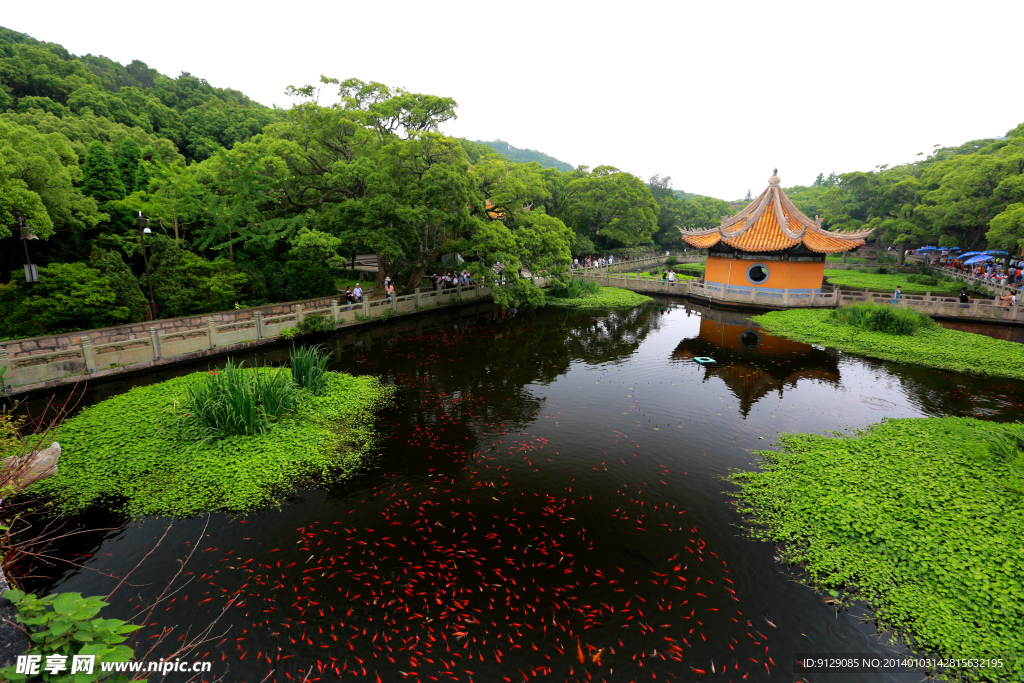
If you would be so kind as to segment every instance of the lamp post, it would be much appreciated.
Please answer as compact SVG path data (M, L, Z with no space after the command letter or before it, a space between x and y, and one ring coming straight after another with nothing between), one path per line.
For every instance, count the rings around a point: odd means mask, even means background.
M156 308L155 299L153 295L152 285L145 246L144 235L152 234L150 230L147 226L148 220L143 216L140 210L136 219L142 251L147 278L147 282L149 291L151 320L156 321Z
M36 283L39 281L38 272L38 267L31 263L26 241L38 238L27 225L24 217L19 215L18 219L20 230L20 236L24 247L26 258L26 262L24 269L26 283Z

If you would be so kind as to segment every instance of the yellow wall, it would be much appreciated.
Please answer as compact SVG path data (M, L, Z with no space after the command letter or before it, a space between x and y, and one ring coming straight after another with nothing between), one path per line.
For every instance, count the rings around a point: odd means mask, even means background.
M705 268L705 281L748 287L752 286L773 289L821 289L825 262L801 261L755 261L747 259L737 260L720 257L709 256ZM746 278L747 269L756 263L761 263L769 269L769 277L763 284L755 285Z

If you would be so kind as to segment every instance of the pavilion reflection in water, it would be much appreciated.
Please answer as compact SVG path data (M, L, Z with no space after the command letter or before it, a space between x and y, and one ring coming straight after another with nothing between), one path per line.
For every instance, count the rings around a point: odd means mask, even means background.
M755 403L770 392L778 392L780 399L785 388L795 386L799 381L809 379L839 385L840 379L837 353L769 334L754 323L738 314L719 310L703 309L698 338L683 339L672 353L673 360L692 362L695 357L712 357L717 363L704 366L704 382L713 376L722 379L739 401L741 413L745 418Z

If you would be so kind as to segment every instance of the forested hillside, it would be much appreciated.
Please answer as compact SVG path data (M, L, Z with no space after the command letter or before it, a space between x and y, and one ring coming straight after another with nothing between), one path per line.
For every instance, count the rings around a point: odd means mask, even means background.
M408 292L441 266L441 257L459 252L480 281L492 283L501 271L507 283L495 292L498 302L537 300L538 292L526 274L566 278L571 257L613 249L682 246L677 227L712 227L730 210L728 202L674 191L669 177L654 176L647 182L611 166L553 169L536 160L518 164L485 144L445 136L440 130L455 114L457 103L449 97L411 92L379 83L326 78L317 86L287 87L295 105L273 110L189 74L167 77L138 60L124 66L100 56L76 57L61 47L0 28L0 337L49 333L140 320L146 315L145 273L136 216L141 212L153 234L146 242L156 307L164 317L332 294L346 255L375 251L385 274ZM831 227L875 226L880 240L907 248L930 242L976 248L990 245L1017 252L1024 237L1024 126L999 139L940 149L918 162L869 172L821 176L812 187L788 190L807 215L819 215ZM26 246L41 275L39 283L26 283L23 268ZM336 89L339 103L323 107L314 99L319 88Z
M475 142L486 146L514 162L523 163L537 162L544 168L553 168L563 172L573 171L573 166L536 150L520 149L500 140L488 141L479 141Z
M324 78L319 86L288 87L295 104L287 110L270 109L192 75L164 76L137 60L125 67L104 57L72 55L60 46L0 28L0 300L0 337L39 334L140 320L146 315L148 294L137 217L140 212L153 233L146 241L154 298L160 316L175 316L335 293L339 268L353 252L376 252L382 267L380 278L390 274L408 292L441 265L441 256L460 252L481 281L493 283L500 271L507 283L495 293L500 302L537 300L538 291L526 274L566 278L571 254L648 245L659 228L659 205L642 180L609 166L561 171L536 163L515 163L480 144L444 136L440 127L455 116L456 102L448 97L410 92L378 83ZM22 236L41 277L38 283L25 282ZM323 107L314 100L318 88L336 88L340 103Z
M966 250L993 248L1019 255L1024 247L1024 128L1023 124L1000 138L973 140L956 147L935 148L931 154L911 163L891 167L879 166L875 171L820 175L810 187L799 186L785 189L791 199L807 216L821 215L827 228L847 229L870 226L875 228L874 238L881 244L895 244L899 249L901 258L906 249L926 245L959 246Z

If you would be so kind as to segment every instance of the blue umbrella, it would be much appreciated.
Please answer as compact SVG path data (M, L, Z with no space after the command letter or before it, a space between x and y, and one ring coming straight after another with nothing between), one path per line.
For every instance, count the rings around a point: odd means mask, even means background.
M931 251L935 251L939 250L935 247L928 246L917 249L917 252Z
M960 259L964 259L977 255L984 253L982 252L973 251L971 252L966 252L960 255L959 257Z
M996 255L1008 255L1008 251L996 250L992 250L985 253Z
M965 265L969 265L982 262L994 261L995 257L988 255L979 255L981 256L976 256L964 262Z

